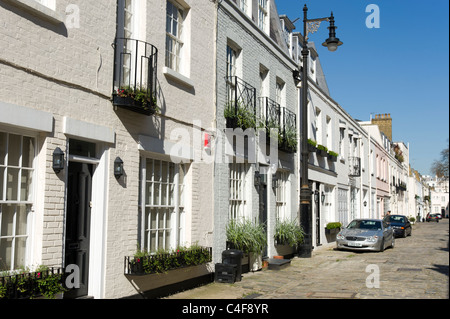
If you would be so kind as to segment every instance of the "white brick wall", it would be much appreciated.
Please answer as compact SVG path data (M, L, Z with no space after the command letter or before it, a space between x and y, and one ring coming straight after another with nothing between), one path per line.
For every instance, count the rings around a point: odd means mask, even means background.
M298 114L298 95L293 78L292 72L296 67L289 57L280 51L272 40L249 19L240 14L240 10L228 1L223 1L218 12L217 63L217 128L223 130L225 126L224 109L226 102L226 85L225 80L226 72L226 48L228 43L237 43L242 49L240 53L240 65L243 69L237 74L256 89L257 100L259 98L260 76L260 63L269 70L269 96L272 100L276 100L276 77L280 78L285 82L286 98L286 108ZM216 164L215 168L214 191L215 195L214 240L213 253L215 262L221 262L221 253L226 247L226 226L228 222L228 196L223 195L229 193L228 164ZM279 151L279 157L287 167L291 168L294 175L292 186L293 191L291 195L292 205L292 218L297 218L297 178L296 169L297 155L291 156ZM275 253L275 248L273 242L273 237L275 226L275 200L269 178L268 189L269 197L268 226L269 254L271 258ZM257 191L252 182L248 186L253 190L249 205L252 209L252 217L256 219L259 215L259 199ZM252 181L256 166L252 164L249 173Z
M35 181L36 198L34 208L36 231L33 239L31 263L61 266L63 262L63 241L65 206L64 192L66 176L64 171L56 175L51 167L53 150L57 147L66 150L67 136L62 133L64 117L110 128L115 132L115 144L98 143L106 149L108 175L102 183L106 190L107 204L104 208L104 224L96 226L105 228L103 243L94 244L103 255L103 265L95 265L90 280L99 286L94 289L95 297L116 298L138 293L123 274L124 257L136 251L138 240L139 168L140 154L137 143L139 134L167 139L174 128L185 127L192 135L192 122L200 119L203 128L210 128L214 119L214 41L204 41L214 37L214 4L209 1L185 1L190 7L190 78L195 86L187 88L169 80L163 74L165 47L165 0L160 0L147 7L146 18L146 40L159 48L158 78L160 91L158 98L163 116L148 117L120 109L115 111L110 101L112 87L114 52L111 45L114 41L116 22L116 7L108 0L80 3L80 28L68 29L64 24L58 25L51 24L5 2L0 8L0 94L2 102L40 110L51 113L54 119L54 128L51 134L39 134L39 143L37 171L40 178ZM212 165L195 164L191 166L192 183L186 187L192 196L191 206L186 208L192 217L192 225L185 226L191 241L211 247L213 197L212 192ZM126 177L118 182L112 174L113 162L118 155L124 162ZM56 11L63 14L70 1L57 1ZM9 127L0 125L3 130Z

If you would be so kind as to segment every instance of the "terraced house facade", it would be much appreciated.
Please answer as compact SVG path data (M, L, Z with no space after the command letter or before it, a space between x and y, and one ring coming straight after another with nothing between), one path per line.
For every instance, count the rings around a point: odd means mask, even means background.
M209 278L228 246L227 227L231 221L248 220L263 227L267 244L255 259L245 259L249 270L260 270L262 259L276 255L292 256L296 251L277 242L275 236L277 222L285 220L299 224L300 138L300 82L292 75L301 68L301 37L288 17L279 14L274 0L168 0L140 1L0 0L0 270L2 274L43 265L65 269L70 264L79 268L79 287L64 294L65 298L91 297L96 298L144 297L154 288L144 276L130 277L133 256L137 251L149 255L190 246L206 247L212 253L206 267L197 270L196 277ZM309 138L328 149L324 154L310 153L309 174L313 191L313 246L328 242L324 228L328 222L348 222L355 217L381 217L384 212L376 208L377 197L390 202L406 163L398 164L390 151L374 144L378 141L331 98L315 46L311 43L309 117L310 127ZM397 175L392 189L376 186L379 166L374 163L378 151L388 154ZM157 288L185 280L169 274ZM391 175L386 175L381 181L392 181Z

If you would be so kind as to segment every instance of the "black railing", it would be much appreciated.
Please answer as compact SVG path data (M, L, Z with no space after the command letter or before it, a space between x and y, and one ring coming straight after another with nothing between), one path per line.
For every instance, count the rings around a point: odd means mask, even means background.
M361 158L357 157L349 157L349 176L353 177L357 177L361 176Z
M296 152L298 147L297 134L297 121L295 113L285 108L281 108L281 124L282 122L281 131L281 142L280 149L289 152Z
M259 97L260 103L260 111L261 121L268 134L270 131L270 129L278 129L278 132L281 128L281 120L280 105L271 99L267 97Z
M125 257L124 264L124 273L127 275L144 275L158 273L163 273L167 271L182 268L204 264L208 263L212 261L212 247L195 247L195 248L172 252L170 253L158 253L151 255Z
M237 128L239 127L243 129L252 128L256 128L256 89L252 86L238 77L226 77L227 87L227 100L225 108L224 115L227 121L227 128Z
M158 52L157 48L150 44L139 40L124 38L116 38L114 43L115 55L113 102L114 105L120 107L136 112L147 115L155 114L157 102L156 96L157 94L157 56Z
M0 277L0 300L5 299L28 299L43 296L49 298L54 297L54 294L64 291L63 286L66 274L59 268L50 268L42 271L32 272L25 272L23 273Z

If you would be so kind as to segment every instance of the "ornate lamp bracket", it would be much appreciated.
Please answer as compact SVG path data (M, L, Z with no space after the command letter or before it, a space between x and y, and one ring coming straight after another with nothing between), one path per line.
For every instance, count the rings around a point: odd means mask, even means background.
M306 20L306 24L307 26L305 40L309 40L309 39L308 35L311 34L316 33L318 30L321 24L321 22L330 20L330 18L322 18L318 19L310 19Z

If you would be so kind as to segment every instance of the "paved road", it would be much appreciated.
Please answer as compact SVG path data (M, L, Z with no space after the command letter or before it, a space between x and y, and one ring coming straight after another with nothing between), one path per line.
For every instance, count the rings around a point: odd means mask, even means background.
M383 253L366 252L338 251L334 249L335 245L323 246L315 250L311 259L293 258L291 266L281 270L265 270L253 273L244 274L242 281L234 284L214 283L171 296L167 299L329 299L449 299L449 219L436 223L419 223L414 225L412 237L397 238L394 249L386 249Z

